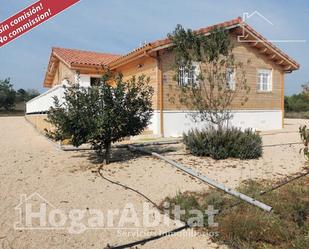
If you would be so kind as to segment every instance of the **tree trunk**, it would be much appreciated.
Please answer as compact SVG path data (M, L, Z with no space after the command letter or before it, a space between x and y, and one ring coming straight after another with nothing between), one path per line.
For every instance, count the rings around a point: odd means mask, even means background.
M110 163L111 147L111 143L110 142L106 144L105 149L105 163L108 164Z

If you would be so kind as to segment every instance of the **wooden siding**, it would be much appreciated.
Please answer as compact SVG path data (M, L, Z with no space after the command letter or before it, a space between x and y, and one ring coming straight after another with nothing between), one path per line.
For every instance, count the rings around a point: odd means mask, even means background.
M157 61L155 58L151 57L143 57L127 65L117 68L117 72L121 72L124 76L124 80L128 80L134 75L138 77L139 76L144 74L145 75L150 78L150 85L154 88L153 103L153 107L154 109L158 109L159 103L159 96L158 98L159 93L158 88L159 90L158 73L158 68Z
M249 100L243 107L240 103L240 98L235 97L232 107L233 109L256 110L279 110L283 109L282 103L284 94L282 92L284 91L283 87L284 73L282 69L263 54L259 53L257 49L252 48L248 43L236 43L233 52L235 56L235 59L244 63L244 69L246 73L247 84L250 86L250 93L248 94ZM181 106L178 102L174 103L170 101L171 96L177 96L177 92L179 92L179 87L176 81L173 79L175 74L173 67L174 60L172 52L164 51L161 56L162 60L163 79L164 99L164 109L169 110L186 109L186 106ZM257 89L257 69L272 69L272 92L259 92ZM251 63L247 63L248 59ZM236 86L237 88L237 81Z
M256 110L284 110L284 73L281 67L273 62L264 54L258 52L258 50L252 47L247 43L235 43L234 53L236 60L244 62L244 69L246 73L247 82L251 89L248 96L249 98L248 102L243 107L240 103L239 98L235 97L232 107L233 109ZM174 103L170 101L171 96L176 96L179 91L179 87L174 79L175 72L173 68L174 60L172 52L165 50L161 50L159 54L161 62L161 68L158 64L158 60L155 58L155 54L148 56L146 55L131 62L125 65L119 67L114 71L121 72L124 76L124 80L129 80L133 75L138 76L144 74L148 77L150 77L150 84L154 87L153 106L155 110L165 109L163 110L171 110L188 109L184 106L182 106L178 103ZM258 92L257 87L257 69L272 69L272 92ZM62 82L63 79L67 79L71 82L74 82L75 71L68 68L64 63L60 62L55 75L53 83L53 86ZM160 84L161 79L163 82L163 109L161 105ZM93 73L85 69L82 73L89 74ZM250 61L249 65L246 61Z
M75 71L68 68L68 66L64 64L64 63L60 61L54 77L53 82L51 87L55 86L56 85L61 84L64 79L66 79L70 82L75 82Z

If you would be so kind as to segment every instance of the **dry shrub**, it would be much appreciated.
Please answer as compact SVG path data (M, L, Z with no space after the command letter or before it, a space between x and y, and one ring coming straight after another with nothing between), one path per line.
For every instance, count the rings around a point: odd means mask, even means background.
M273 211L268 213L246 203L242 203L231 208L237 200L217 190L213 190L207 193L203 192L196 193L190 192L183 194L179 193L176 198L168 198L164 201L172 202L172 206L177 204L186 210L196 208L200 210L205 211L208 205L214 205L215 209L224 210L220 214L215 216L215 221L220 225L216 229L218 236L213 238L216 242L227 244L230 248L241 249L263 249L267 248L271 249L275 248L286 249L309 249L309 243L309 181L308 176L304 178L285 185L285 186L261 196L258 195L263 190L268 189L271 184L267 182L262 183L254 181L245 181L238 191L245 193L250 196L256 197L263 202L273 207ZM185 222L188 217L184 216L180 218ZM205 222L205 229L210 230Z

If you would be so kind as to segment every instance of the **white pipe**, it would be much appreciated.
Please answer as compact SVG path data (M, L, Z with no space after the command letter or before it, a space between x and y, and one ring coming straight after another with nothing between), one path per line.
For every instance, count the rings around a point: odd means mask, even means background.
M179 169L209 184L214 187L219 189L246 202L250 204L258 207L265 211L270 212L272 209L272 207L265 204L248 196L238 192L223 185L207 177L202 175L183 165L165 157L157 153L149 151L143 148L138 148L128 144L128 148L133 150L135 151L139 151L152 155L169 163Z

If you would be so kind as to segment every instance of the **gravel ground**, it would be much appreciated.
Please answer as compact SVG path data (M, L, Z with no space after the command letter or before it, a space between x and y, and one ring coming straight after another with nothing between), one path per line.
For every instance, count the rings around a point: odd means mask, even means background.
M93 162L91 152L62 152L55 143L51 142L41 135L22 117L0 117L0 126L0 249L14 248L105 248L107 244L117 245L144 238L148 235L167 231L180 225L160 214L160 223L154 227L146 228L139 223L139 234L134 233L134 224L125 223L121 231L113 228L97 229L90 229L78 234L71 233L67 228L72 227L72 222L69 218L60 229L15 229L14 224L19 227L26 223L24 219L20 224L20 211L25 209L27 203L31 204L35 212L42 202L40 195L47 200L47 216L55 208L62 210L66 216L74 209L85 210L86 214L84 219L79 222L88 225L91 210L98 208L105 216L109 210L119 210L120 214L133 207L140 222L142 224L142 210L147 201L138 194L102 179L97 172L99 165ZM285 145L277 145L284 143L295 143L300 142L297 130L299 125L309 121L299 120L286 120L286 127L282 130L262 133L264 145L276 145L264 148L264 154L261 159L248 161L234 160L215 161L208 158L198 158L188 155L184 149L183 145L163 146L153 149L160 149L163 154L195 169L206 175L231 187L235 187L244 179L275 179L301 172L305 164L304 158L299 154L300 144ZM167 196L173 196L179 191L199 191L209 188L206 184L200 182L159 160L147 156L135 155L125 150L119 150L114 153L115 162L103 167L104 176L139 190L157 204ZM211 242L208 236L197 234L187 236L180 234L176 237L167 237L146 244L137 248L224 248ZM20 202L23 195L27 198L34 193L39 193L24 202ZM118 224L121 219L120 215L115 215L114 224ZM36 228L40 220L34 218L32 223ZM169 226L163 222L163 218L169 221Z

